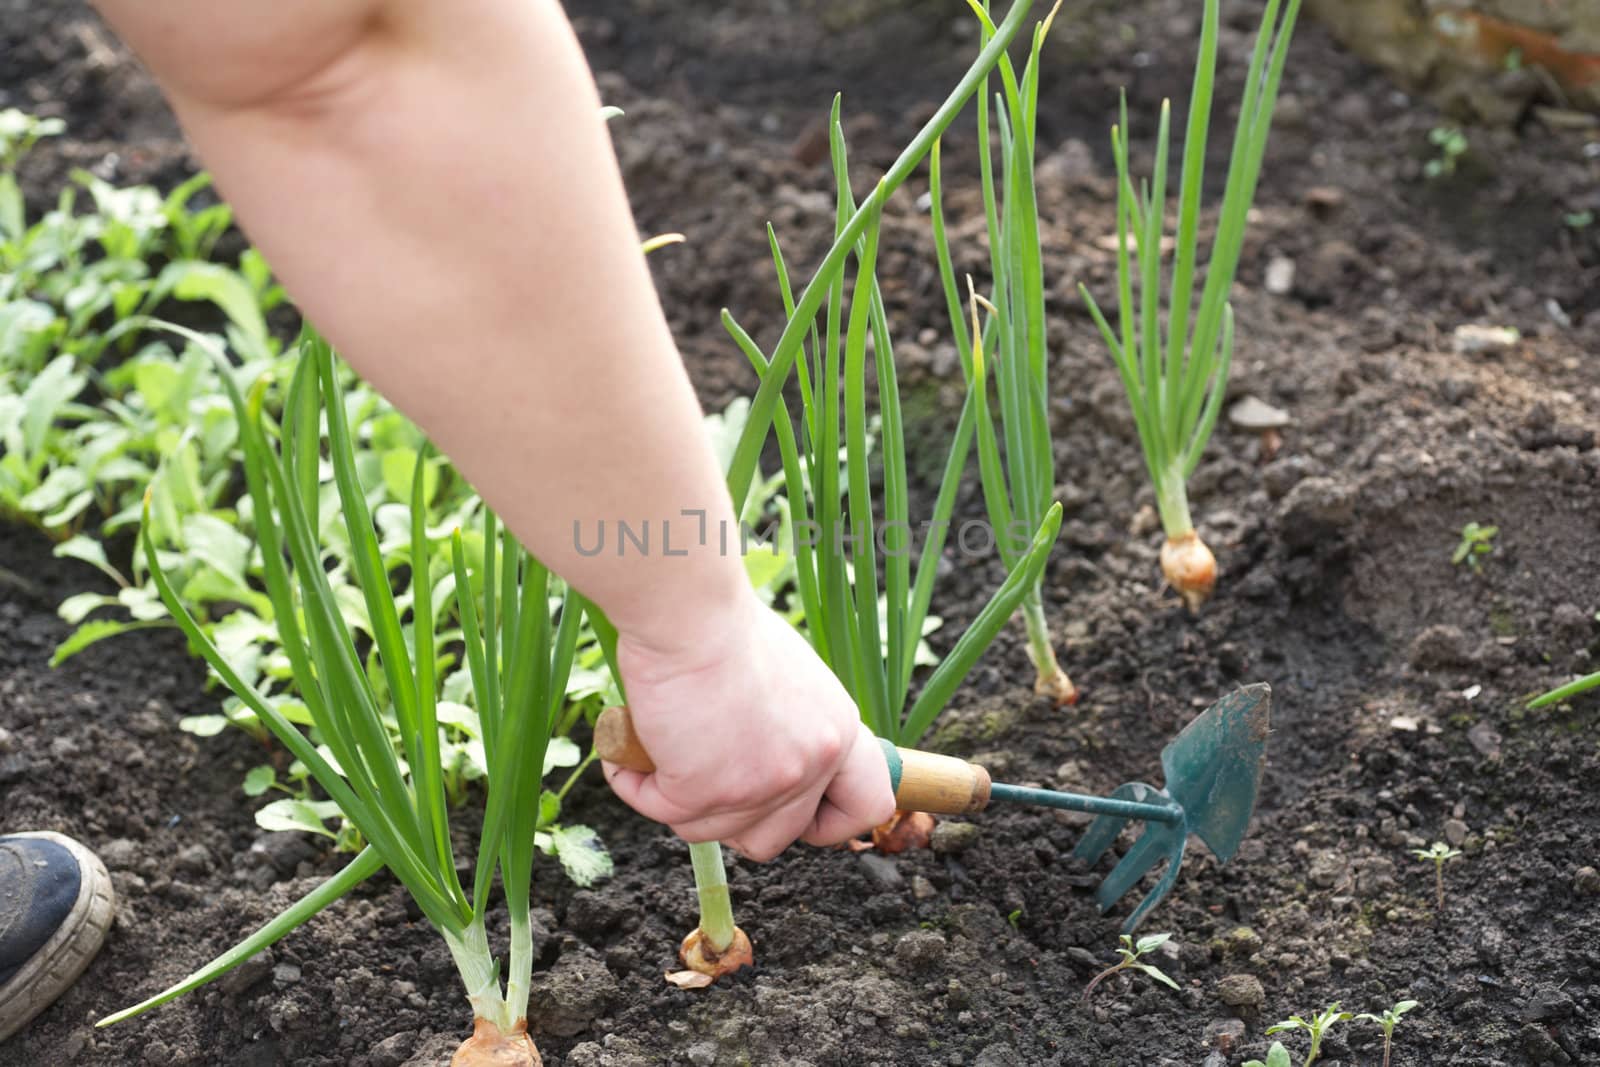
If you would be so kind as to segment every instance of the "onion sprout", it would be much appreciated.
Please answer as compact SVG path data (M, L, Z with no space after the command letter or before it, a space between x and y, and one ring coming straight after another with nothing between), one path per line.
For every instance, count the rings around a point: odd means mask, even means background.
M735 923L727 884L723 853L719 841L688 843L700 914L698 926L682 941L679 958L690 969L716 977L731 973L753 962L753 950L749 938ZM583 601L584 608L623 702L627 703L625 686L616 661L617 631L599 608L590 602Z
M1011 43L1032 6L1033 0L1015 0L1005 19L998 26L960 82L882 177L861 209L843 226L813 277L800 294L785 327L769 358L771 370L763 375L729 468L728 483L735 502L745 500L781 395L801 347L835 281L843 276L847 259L862 236L870 218L877 217L868 207L880 209L889 196L905 182Z
M1117 171L1117 268L1119 331L1114 331L1086 286L1079 287L1118 369L1132 409L1166 536L1161 558L1164 576L1194 612L1214 590L1215 558L1196 532L1190 513L1186 487L1213 430L1226 388L1234 341L1234 318L1228 294L1234 279L1300 0L1269 0L1262 17L1248 71L1217 228L1198 301L1194 308L1200 207L1218 44L1219 0L1206 0L1184 145L1175 247L1164 339L1159 321L1162 283L1161 248L1165 220L1170 104L1162 104L1152 179L1136 188L1130 175L1126 96L1111 136Z
M101 1021L104 1025L139 1014L224 973L296 927L382 867L390 868L448 944L473 1009L476 1033L457 1052L455 1064L540 1062L525 1025L533 954L529 904L543 754L561 711L583 613L581 604L484 511L482 560L469 563L459 529L452 538L452 578L488 765L486 809L469 892L457 874L440 759L434 619L435 576L431 573L424 493L426 456L417 456L411 500L411 561L412 626L404 626L360 479L332 351L308 332L276 435L263 411L264 379L243 397L229 372L220 375L236 413L266 584L287 659L321 745L316 745L238 673L187 609L164 571L151 533L148 497L141 546L163 602L218 675L301 762L369 844L346 868L223 957L149 1000ZM332 594L318 537L321 488L318 467L329 462L359 584L372 625L376 679L368 670ZM510 950L504 985L485 928L490 889L497 869L510 915ZM397 726L404 752L397 753L388 737ZM551 617L551 597L563 600L558 618Z
M1594 672L1538 696L1529 701L1527 705L1528 709L1536 709L1567 700L1593 689L1600 688L1600 672Z
M801 351L797 374L802 413L798 436L787 409L778 407L773 420L785 477L790 540L795 549L798 591L809 639L855 701L866 724L879 736L901 745L915 744L1036 582L1060 528L1060 507L1050 506L1009 569L1009 576L922 687L915 701L909 701L913 668L958 490L980 412L986 409L986 374L981 346L974 349L965 403L947 455L940 486L914 573L905 438L891 337L876 274L883 183L858 206L850 188L838 97L831 113L830 138L837 190L836 231L841 241L852 231L861 233L853 289L847 302L843 272L833 275L820 319L800 324L812 339ZM868 439L867 354L870 340L875 375L882 468L881 500L874 499ZM723 321L766 385L784 372L725 311ZM795 302L777 236L769 229L771 248L791 332L806 312ZM843 486L838 461L842 443L845 455ZM1012 531L994 530L996 544Z
M990 311L989 326L982 339L991 351L1000 418L1000 434L986 404L978 409L976 430L982 486L991 524L994 530L1037 529L1054 500L1056 473L1049 419L1048 359L1042 257L1034 180L1035 143L1041 47L1061 3L1036 27L1020 84L1010 59L1003 55L998 63L1003 89L995 103L1002 163L998 193L993 172L987 74L977 95L978 144L993 285L991 298L983 302ZM1075 703L1079 693L1057 660L1044 611L1041 576L1027 591L1022 604L1030 658L1036 669L1034 690L1061 705ZM930 160L930 201L940 273L956 343L966 375L972 377L974 338L963 323L961 292L951 260L943 212L940 147L936 141ZM1026 547L1004 536L996 540L1006 567L1014 567ZM996 30L984 3L969 0L987 41Z

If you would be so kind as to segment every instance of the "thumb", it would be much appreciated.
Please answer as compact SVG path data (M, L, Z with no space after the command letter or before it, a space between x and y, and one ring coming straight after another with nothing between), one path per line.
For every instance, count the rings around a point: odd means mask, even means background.
M626 768L606 760L601 760L602 770L607 782L617 797L636 812L654 821L670 825L687 821L695 814L663 795L653 773L648 774Z

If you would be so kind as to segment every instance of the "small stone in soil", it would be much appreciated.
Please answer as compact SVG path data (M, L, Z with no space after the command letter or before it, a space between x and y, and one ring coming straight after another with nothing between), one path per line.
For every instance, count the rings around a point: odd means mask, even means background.
M222 991L231 996L237 996L245 992L272 973L274 960L270 949L251 957L224 975L217 982Z
M180 850L175 859L175 866L181 872L193 875L202 875L209 871L215 863L209 851L203 844L195 843Z
M97 853L106 866L113 870L129 870L135 866L140 855L140 847L134 842L125 838L118 838L98 847Z
M1482 755L1491 759L1499 759L1501 752L1501 736L1487 721L1480 721L1469 728L1467 735L1469 743Z
M273 967L272 973L275 984L282 985L291 985L300 982L302 977L302 969L300 965L295 963L286 961Z
M894 860L874 853L864 852L857 855L865 873L878 886L885 889L894 889L900 887L904 880Z
M1318 544L1327 532L1349 525L1355 518L1355 496L1347 486L1331 478L1314 476L1300 481L1284 498L1278 516L1284 538L1295 547L1308 547Z
M1088 950L1080 946L1069 946L1066 950L1067 957L1076 964L1091 970L1100 970L1104 965L1095 955Z
M1311 187L1304 192L1303 201L1313 213L1324 219L1329 217L1345 204L1345 192L1338 187L1325 185Z
M1242 974L1231 974L1220 978L1216 984L1216 993L1219 1000L1224 1004L1235 1009L1240 1014L1253 1014L1259 1011L1265 1000L1264 989L1259 979L1252 975Z
M368 1053L368 1060L372 1067L400 1067L411 1054L415 1047L417 1035L413 1032L401 1032L386 1038L374 1045Z
M1342 869L1342 863L1338 855L1330 852L1321 852L1311 862L1308 876L1311 883L1320 888L1331 888L1338 882Z
M894 949L896 961L911 971L922 971L934 969L944 960L949 945L943 935L934 930L914 930L902 936L897 942Z
M1577 646L1587 641L1594 628L1594 620L1591 614L1575 604L1569 602L1557 605L1551 612L1551 626L1558 639L1563 643ZM5 750L4 739L0 738L0 752Z
M1229 1018L1214 1020L1207 1024L1203 1033L1204 1046L1224 1054L1228 1054L1245 1035L1245 1026L1241 1020Z
M1464 822L1458 819L1449 819L1443 825L1443 833L1448 844L1453 847L1458 848L1464 844L1469 829Z
M566 923L573 931L586 938L596 938L610 933L622 915L622 909L611 896L582 889L573 895L566 914Z
M1435 624L1424 629L1412 642L1409 653L1410 665L1419 670L1430 670L1471 665L1472 659L1466 636L1460 628L1446 624Z
M1246 960L1261 950L1263 945L1261 937L1252 928L1240 925L1213 944L1225 958Z
M1279 256L1272 259L1268 264L1264 281L1267 292L1274 295L1286 295L1292 290L1295 276L1295 261L1287 257Z
M1523 1027L1520 1035L1524 1050L1532 1063L1572 1063L1571 1058L1551 1036L1548 1027L1535 1023L1530 1023Z
M1577 1008L1572 997L1564 991L1554 986L1545 985L1537 989L1524 1008L1522 1017L1525 1022L1556 1022L1570 1017Z
M1573 881L1574 891L1581 896L1587 896L1600 895L1600 870L1590 866L1579 867L1575 873Z
M975 844L981 834L981 829L977 824L964 822L944 821L935 826L930 845L936 854L960 854Z
M1478 354L1502 351L1516 344L1520 339L1520 333L1514 328L1473 324L1462 324L1453 331L1452 344L1455 351L1462 354Z
M899 922L909 910L898 893L885 892L875 894L867 900L864 908L867 918L876 924L882 925Z
M605 1012L618 993L617 982L599 958L584 950L570 950L563 953L553 968L534 976L531 984L529 1027L537 1032L562 1037L574 1036L588 1028L593 1021Z
M1001 1043L989 1046L983 1050L973 1062L975 1067L1011 1067L1021 1062L1015 1049L1008 1044Z

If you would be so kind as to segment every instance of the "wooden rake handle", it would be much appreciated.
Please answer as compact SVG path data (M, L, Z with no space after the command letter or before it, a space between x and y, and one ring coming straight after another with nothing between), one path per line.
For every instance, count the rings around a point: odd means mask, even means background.
M898 808L937 814L970 814L982 811L990 803L991 777L983 767L954 757L897 747L886 741L880 740L889 769ZM645 773L654 772L655 765L634 729L627 707L613 706L602 711L594 726L594 747L602 759L627 769Z

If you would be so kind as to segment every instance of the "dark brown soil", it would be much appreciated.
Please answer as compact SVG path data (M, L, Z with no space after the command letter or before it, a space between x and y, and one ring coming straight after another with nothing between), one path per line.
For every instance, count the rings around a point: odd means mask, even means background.
M1395 1064L1600 1063L1599 701L1527 713L1525 696L1594 665L1600 603L1600 244L1562 214L1599 207L1600 139L1594 131L1468 130L1472 150L1454 178L1425 182L1426 132L1438 122L1306 25L1298 39L1235 300L1240 328L1233 393L1254 393L1294 414L1282 452L1265 463L1257 440L1223 428L1194 479L1195 516L1221 558L1219 595L1193 620L1159 586L1156 528L1125 402L1074 286L1105 292L1111 257L1093 244L1114 226L1102 139L1121 83L1147 135L1160 95L1186 92L1196 6L1179 0L1078 4L1049 48L1040 137L1064 535L1048 576L1052 619L1084 702L1060 713L1031 698L1020 634L1005 634L940 725L934 745L985 761L1000 779L1100 790L1157 774L1160 746L1198 708L1239 682L1272 683L1276 732L1256 827L1228 868L1194 851L1178 889L1145 928L1175 933L1158 962L1183 988L1108 981L1085 1006L1079 994L1114 948L1118 916L1098 917L1071 853L1081 822L1042 811L993 810L964 851L881 857L797 850L769 866L732 865L732 891L759 968L710 992L673 991L660 978L694 913L682 844L622 811L594 780L574 795L577 817L601 828L619 863L615 880L577 893L547 864L538 870L544 957L532 1022L551 1067L659 1065L1230 1065L1265 1051L1264 1026L1330 1004L1374 1012L1405 996L1423 1002L1398 1030ZM0 1051L0 1064L442 1065L468 1017L444 947L383 877L229 980L108 1032L90 1024L221 952L336 864L299 837L259 834L237 783L260 751L235 733L200 742L176 730L176 717L211 706L201 672L172 634L134 635L49 670L59 598L96 580L30 532L0 529L0 565L21 578L0 588L0 829L61 828L98 847L117 879L121 918L105 951L73 991ZM886 164L965 64L974 40L961 4L603 0L578 19L609 100L629 111L614 129L643 230L689 234L655 260L667 308L708 407L754 384L716 319L724 304L767 341L780 322L761 226L772 218L801 265L820 255L832 214L825 170L807 152L834 89L845 89L853 159L863 184ZM76 138L39 150L28 188L44 196L68 166L98 164L109 177L170 179L184 156L150 86L78 5L5 3L0 99L64 114ZM888 212L884 275L923 464L937 465L956 374L914 181ZM991 588L996 568L955 567L941 598L946 643ZM1320 1064L1378 1063L1377 1029L1352 1022L1332 1033ZM1450 336L1464 322L1517 326L1525 339L1498 354L1456 354ZM1465 521L1501 527L1480 575L1449 561ZM1463 843L1436 915L1431 870L1408 851L1447 837ZM1228 4L1226 91L1234 98L1252 5ZM1237 1013L1247 1025L1226 1054L1208 1060L1207 1040ZM1281 256L1297 268L1288 294L1265 291L1266 264ZM973 218L971 184L954 175L949 213ZM958 255L975 270L984 253L962 224ZM947 139L947 158L971 160L969 134Z

